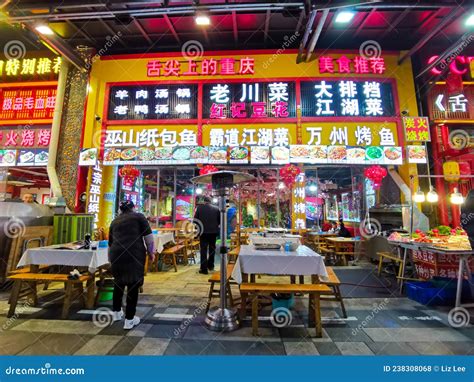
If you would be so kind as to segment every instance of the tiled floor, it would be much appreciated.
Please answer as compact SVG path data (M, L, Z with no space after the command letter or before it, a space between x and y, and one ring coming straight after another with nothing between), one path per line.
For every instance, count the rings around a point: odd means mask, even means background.
M204 325L204 311L208 287L207 276L197 274L197 266L179 267L179 272L162 272L149 274L146 278L144 293L140 295L138 313L143 322L132 331L124 331L121 323L109 324L100 320L93 320L98 311L83 310L78 303L72 308L69 320L59 320L61 296L59 285L53 286L48 291L40 293L40 307L18 306L21 313L9 319L6 318L8 293L0 293L0 354L12 354L145 355L359 355L465 354L474 355L474 329L472 325L459 329L450 326L447 319L448 307L440 308L426 307L394 294L387 298L353 298L345 300L349 318L341 320L338 303L323 302L323 338L315 338L315 329L307 327L307 298L297 298L292 312L291 326L275 327L269 319L271 307L262 308L259 337L251 336L250 320L244 320L239 330L229 333L218 333L210 331ZM101 308L110 308L110 302L101 304ZM238 297L238 289L234 286L234 293Z

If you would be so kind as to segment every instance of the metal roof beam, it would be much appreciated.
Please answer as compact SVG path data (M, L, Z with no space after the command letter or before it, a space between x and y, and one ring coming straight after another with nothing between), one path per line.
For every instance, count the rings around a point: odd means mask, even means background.
M167 25L170 30L170 31L176 40L177 40L178 44L182 44L181 43L179 36L176 31L171 21L168 16L169 15L164 14L163 17Z
M236 13L235 11L232 11L232 16L233 34L235 44L239 43L238 42L238 29Z
M264 45L266 45L267 40L269 36L268 34L270 21L271 15L271 11L267 9L265 18L264 35Z
M398 15L397 17L383 33L380 37L380 41L381 40L396 28L396 27L407 15L411 10L411 8L406 8L403 12Z
M300 43L296 62L298 63L302 61L302 55L305 48L314 23L314 21L316 17L317 12L318 11L314 10L310 13L308 21L306 25L305 34L304 32L303 38Z
M364 18L352 36L353 37L355 37L361 32L367 21L370 17L376 10L375 6L374 8L371 9Z
M132 18L135 25L140 32L146 40L150 46L151 45L153 44L153 42L149 36L148 35L144 28L141 24L136 18Z
M428 41L442 30L446 26L453 21L453 18L459 13L459 9L457 8L451 11L441 22L425 35L405 54L397 61L399 65L403 63L406 59L410 57L425 45Z
M326 9L323 13L310 42L309 47L306 53L306 62L308 62L314 50L323 28L330 10Z

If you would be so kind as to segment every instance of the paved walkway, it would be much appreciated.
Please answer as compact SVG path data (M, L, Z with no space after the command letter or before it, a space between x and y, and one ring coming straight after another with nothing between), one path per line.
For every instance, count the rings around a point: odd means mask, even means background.
M204 311L208 289L207 276L199 275L197 266L179 267L179 272L162 272L149 274L146 278L144 291L139 300L138 314L142 319L142 324L130 332L123 331L123 323L93 322L92 317L98 317L97 311L80 310L80 305L73 306L69 320L60 320L60 285L53 286L50 290L40 293L40 306L35 308L19 304L19 315L10 319L6 318L8 293L0 293L0 355L18 354L51 355L85 354L104 355L222 355L364 355L453 354L474 355L474 326L456 329L450 326L447 319L448 308L431 308L420 305L406 298L354 298L345 300L349 318L341 320L338 303L323 302L323 338L314 338L314 329L307 327L307 298L297 298L292 312L291 326L277 327L269 319L271 307L265 309L259 314L267 318L260 323L260 337L251 336L250 320L244 320L239 330L231 333L216 333L207 330L204 325ZM103 303L101 309L110 308L110 303ZM233 292L238 296L237 287Z

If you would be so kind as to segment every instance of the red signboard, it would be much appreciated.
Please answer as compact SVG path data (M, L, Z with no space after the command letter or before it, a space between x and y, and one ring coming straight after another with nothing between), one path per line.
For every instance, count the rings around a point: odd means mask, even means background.
M352 59L347 58L346 56L342 56L336 59L330 56L321 56L318 61L320 74L325 73L343 73L372 74L383 74L386 69L384 58L380 57L376 57L368 58L360 56L355 57Z
M405 133L405 137L407 142L430 142L430 137L429 122L427 117L403 117L403 124Z
M184 62L175 59L165 60L150 60L147 64L147 77L154 77L187 76L203 75L210 76L235 75L253 75L255 71L255 62L254 58L248 57L239 59L227 58L216 59L212 58L199 61L192 59L188 59Z
M0 148L41 148L49 146L51 135L51 130L50 126L46 126L39 128L18 128L0 129Z
M20 87L6 88L0 88L0 121L25 120L29 120L33 121L37 120L52 119L54 111L56 99L56 86L40 86L33 88Z

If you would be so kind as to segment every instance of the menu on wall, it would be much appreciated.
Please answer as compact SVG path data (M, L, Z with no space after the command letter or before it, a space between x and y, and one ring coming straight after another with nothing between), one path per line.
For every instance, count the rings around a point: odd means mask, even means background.
M227 119L290 118L296 118L296 107L295 86L295 82L282 82L277 82L226 83L208 84L204 84L203 89L203 117L210 119Z
M170 85L161 84L157 85L139 85L111 86L109 90L108 120L142 120L193 119L197 119L197 101L198 97L197 85L190 84L182 85Z
M13 120L27 120L52 119L55 107L56 99L56 86L38 86L33 88L21 87L0 88L0 121Z
M370 117L395 116L395 106L391 83L380 80L324 80L320 81L301 81L301 97L302 117L340 117L349 116Z
M402 148L398 146L371 146L367 147L310 145L292 145L288 146L273 146L264 147L260 146L214 147L201 146L189 147L165 147L117 148L105 148L104 165L133 164L139 165L156 164L167 165L176 164L201 164L205 163L218 164L279 164L296 163L319 164L329 163L334 164L353 164L368 165L372 164L393 165L399 165L403 164ZM424 146L408 146L416 149Z

